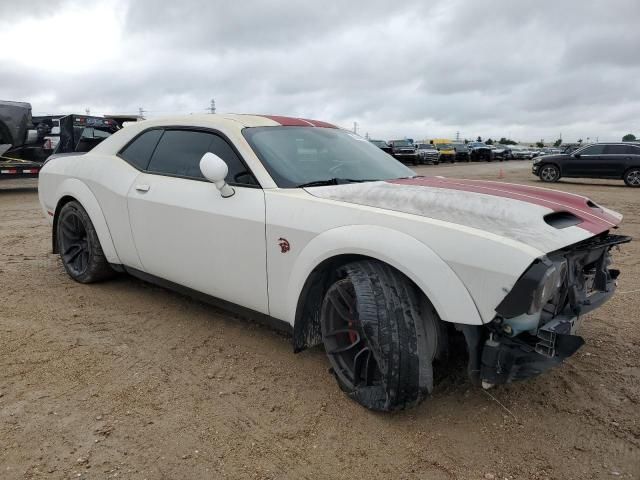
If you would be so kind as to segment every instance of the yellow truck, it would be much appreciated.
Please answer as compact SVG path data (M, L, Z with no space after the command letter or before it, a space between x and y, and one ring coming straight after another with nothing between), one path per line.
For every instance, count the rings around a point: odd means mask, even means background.
M441 164L448 161L452 163L455 162L456 154L455 149L453 145L453 141L448 139L433 139L430 143L434 144L441 154L439 160Z

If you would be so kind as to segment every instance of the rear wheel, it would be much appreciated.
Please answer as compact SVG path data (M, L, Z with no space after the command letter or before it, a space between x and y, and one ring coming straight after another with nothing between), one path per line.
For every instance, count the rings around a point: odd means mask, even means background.
M69 276L80 283L91 283L107 279L115 275L104 255L97 234L88 214L78 202L72 201L63 206L58 217L56 230L57 247L61 257L63 265Z
M560 172L558 167L554 165L550 164L546 164L541 167L539 174L539 178L544 182L553 183L558 181L560 177Z
M442 325L431 305L405 276L388 266L375 261L358 261L342 267L339 272L339 278L330 286L325 295L321 310L321 325L324 344L333 372L340 387L353 399L369 409L381 411L399 410L418 404L433 389L433 375L432 362L444 338Z
M626 171L623 178L626 185L632 187L640 187L640 167L636 167L630 169Z

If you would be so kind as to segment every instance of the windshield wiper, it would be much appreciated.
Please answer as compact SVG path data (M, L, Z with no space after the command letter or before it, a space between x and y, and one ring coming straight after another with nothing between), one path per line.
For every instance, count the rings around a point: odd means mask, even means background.
M330 179L320 180L304 183L296 186L300 188L319 186L335 185L351 183L360 183L364 182L379 181L375 179L359 179L337 178L332 178Z

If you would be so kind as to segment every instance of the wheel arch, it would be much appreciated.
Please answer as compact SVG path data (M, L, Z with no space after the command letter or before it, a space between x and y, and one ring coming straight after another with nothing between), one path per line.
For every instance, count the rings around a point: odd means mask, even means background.
M477 325L484 323L469 292L455 272L429 247L411 236L390 228L355 225L331 230L320 235L310 242L301 253L289 280L289 318L293 319L293 345L296 352L318 344L322 341L319 320L319 312L324 294L334 278L337 268L344 264L363 259L374 260L388 265L406 276L431 303L441 319L447 322Z
M56 196L57 200L53 218L52 231L52 249L54 253L58 253L57 248L57 225L60 212L64 205L72 201L77 201L85 210L89 216L98 236L105 257L109 263L116 264L120 264L121 262L118 256L104 215L96 198L87 185L77 179L67 179L59 186Z

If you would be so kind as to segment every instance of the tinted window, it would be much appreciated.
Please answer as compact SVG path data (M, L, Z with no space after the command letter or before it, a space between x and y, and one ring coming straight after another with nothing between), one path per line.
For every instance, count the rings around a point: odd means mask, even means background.
M148 167L149 172L195 178L204 178L199 167L202 156L207 152L215 153L227 163L229 171L226 182L256 185L258 184L226 141L217 135L205 132L182 130L166 130L157 146Z
M215 154L224 160L228 166L229 172L226 179L228 183L232 183L254 185L258 185L258 184L254 177L249 172L240 159L226 141L222 138L216 135L212 135L212 141L208 148L208 151Z
M149 164L148 170L151 172L165 174L198 178L203 178L202 174L199 167L199 163L204 153L207 152L213 136L207 133L201 132L181 130L171 130L165 132L157 146Z
M624 145L607 145L605 149L605 154L617 154L619 155L628 154L629 152L628 146Z
M582 155L598 155L603 154L605 146L606 145L602 145L598 144L600 145L593 145L585 148L577 153L581 154Z
M636 146L629 145L625 147L628 149L627 150L626 154L636 155L640 155L640 146Z
M152 154L162 134L162 130L150 130L139 136L122 151L120 152L120 156L138 169L145 170L147 167Z

